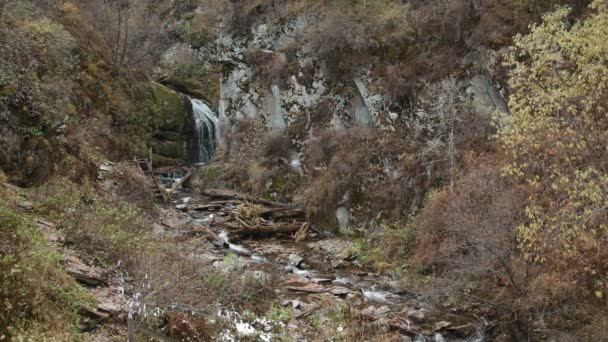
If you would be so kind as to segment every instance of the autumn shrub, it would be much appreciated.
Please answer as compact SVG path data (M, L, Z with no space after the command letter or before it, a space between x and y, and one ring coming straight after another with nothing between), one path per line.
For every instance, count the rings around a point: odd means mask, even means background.
M523 192L516 186L503 178L500 173L500 166L490 164L478 165L456 182L453 188L445 188L431 193L424 208L416 217L413 223L417 234L412 261L412 265L420 270L430 270L437 278L445 278L452 288L471 286L485 282L501 282L507 284L513 293L523 290L522 275L515 272L512 260L518 257L515 235L515 228L523 218Z
M517 228L518 243L527 260L544 268L546 272L563 275L562 280L579 284L580 296L593 294L601 300L608 292L607 268L604 259L606 255L606 228L608 224L606 188L608 182L607 167L604 148L608 143L607 91L608 69L605 59L608 49L608 8L604 1L593 1L590 16L572 25L567 19L571 11L564 6L544 16L543 23L532 27L530 34L517 36L513 50L508 59L510 70L509 84L512 90L510 105L513 114L499 133L499 139L507 154L509 164L504 169L504 173L527 188L526 217Z
M269 159L281 160L286 160L290 157L289 153L289 149L291 145L291 141L289 139L285 134L280 133L276 133L269 136L264 143L263 150L263 157Z
M287 60L279 53L271 51L267 51L260 49L251 49L253 50L248 50L245 56L245 61L252 67L253 77L258 83L266 87L269 87L274 84L281 86L285 86L288 79Z
M380 57L384 54L394 54L399 55L399 51L407 48L413 37L413 32L409 19L409 6L397 1L371 0L373 1L335 1L327 4L318 24L308 34L307 38L310 50L314 51L320 58L326 62L332 77L336 80L342 80L343 76L350 75L360 67L370 62L372 56ZM394 49L398 52L390 52Z
M187 91L191 91L199 88L199 84L203 83L208 74L208 71L206 67L199 58L196 51L184 46L180 46L174 50L174 53L164 59L161 64L166 73L166 83L170 84L179 89L183 89Z

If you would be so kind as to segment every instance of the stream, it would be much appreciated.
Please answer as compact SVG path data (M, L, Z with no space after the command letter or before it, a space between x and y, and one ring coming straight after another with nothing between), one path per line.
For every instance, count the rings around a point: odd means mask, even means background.
M296 321L304 321L306 317L321 316L325 305L340 305L348 307L358 313L364 320L376 325L381 329L401 332L404 341L484 341L485 321L475 315L444 307L438 308L421 300L413 293L401 287L401 283L388 276L378 274L359 265L351 250L352 243L343 237L335 236L328 232L311 232L304 241L297 242L291 237L270 237L241 239L222 228L220 223L230 220L230 213L236 211L236 204L227 201L220 207L212 207L201 210L190 210L186 208L202 207L212 202L210 198L191 190L182 190L175 194L172 206L186 215L196 225L211 227L217 237L212 251L201 257L210 261L216 268L231 267L236 263L242 269L272 287L281 306L292 311ZM220 340L238 340L257 331L256 324L246 322L235 312L226 311L223 315L234 318L237 333L242 337L225 334ZM307 324L289 324L288 329L294 341L319 340ZM271 335L257 334L259 340L275 340ZM344 327L339 326L337 331Z

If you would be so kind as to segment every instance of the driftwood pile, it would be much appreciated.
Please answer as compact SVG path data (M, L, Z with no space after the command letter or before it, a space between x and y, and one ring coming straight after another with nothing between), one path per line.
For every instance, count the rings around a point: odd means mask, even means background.
M303 210L289 207L285 204L268 200L251 195L225 189L206 189L201 193L210 200L205 203L189 205L182 209L186 210L207 211L216 213L218 218L209 222L209 226L219 226L225 229L229 234L243 238L259 238L273 236L290 236L299 241L306 239L310 226L305 220L305 214Z

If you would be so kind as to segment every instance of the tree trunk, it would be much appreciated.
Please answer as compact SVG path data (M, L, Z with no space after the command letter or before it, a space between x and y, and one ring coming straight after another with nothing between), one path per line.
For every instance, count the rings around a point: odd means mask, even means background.
M129 20L130 14L128 9L127 9L125 14L124 35L121 58L121 64L126 64L127 59L127 55L129 36Z
M4 10L8 1L9 0L0 0L0 25L2 25L3 20Z

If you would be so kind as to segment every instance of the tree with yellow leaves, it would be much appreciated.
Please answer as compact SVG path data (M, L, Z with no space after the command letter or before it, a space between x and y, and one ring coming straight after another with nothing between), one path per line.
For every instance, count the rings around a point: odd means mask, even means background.
M590 5L591 15L571 26L568 22L569 8L561 7L544 16L542 24L533 26L529 34L516 36L514 47L506 62L511 69L509 84L512 90L510 101L512 115L500 130L499 139L508 154L509 166L503 170L508 175L526 184L529 191L526 222L518 227L518 240L521 250L529 261L546 265L554 272L562 272L573 283L590 286L598 297L606 292L608 245L608 7L604 0L596 0Z

